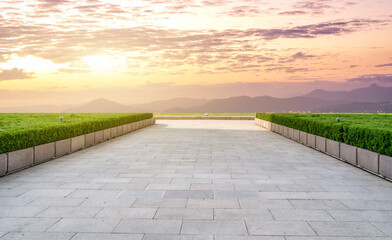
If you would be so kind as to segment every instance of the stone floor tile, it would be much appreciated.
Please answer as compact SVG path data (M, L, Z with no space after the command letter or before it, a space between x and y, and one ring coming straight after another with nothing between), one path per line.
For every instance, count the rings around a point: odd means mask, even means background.
M296 235L300 236L313 235L317 235L312 229L306 222L286 221L245 221L250 235L272 235L270 236L279 235Z
M342 201L338 200L290 200L290 203L297 209L317 209L321 210L326 209L348 209L348 208Z
M375 227L381 231L386 235L390 237L392 237L392 222L390 221L388 222L382 222L372 223Z
M38 214L37 217L44 217L51 218L49 217L60 218L91 218L95 216L102 208L94 207L50 207Z
M154 183L150 183L146 188L146 190L189 190L190 188L190 184L176 183L178 184L173 183L167 184Z
M141 218L152 219L154 216L157 210L157 208L115 208L109 207L101 210L95 217L96 218L112 218L116 219Z
M165 199L166 198L178 198L197 199L208 199L208 198L212 199L213 197L213 191L179 191L169 190L171 191L166 191Z
M186 207L189 208L225 208L223 209L229 208L227 209L235 208L239 208L239 205L237 200L233 199L188 199L188 201Z
M132 206L135 207L159 207L174 208L178 207L179 208L183 208L185 207L187 203L187 199L184 198L180 199L176 199L172 198L168 199L156 199L142 198L138 198L134 203Z
M248 209L292 209L294 208L292 204L287 200L268 200L248 199L240 199L239 201L241 208Z
M73 192L74 192L74 189L32 189L28 191L21 195L21 197L43 197L41 196L50 197L65 197L69 195Z
M292 236L286 236L286 240L356 240L356 238L352 237L321 237L311 236L305 237L307 236L302 237ZM377 240L375 239L371 238L374 240Z
M387 201L371 200L342 200L342 201L348 208L356 210L383 210L392 211L392 200Z
M240 221L218 220L184 220L181 232L183 234L231 234L242 235L247 234L247 232L244 221Z
M162 191L150 190L146 191L140 190L122 190L117 196L117 198L121 199L134 198L162 198L165 196L166 192L167 191Z
M111 233L118 224L120 220L116 219L102 219L82 218L63 218L52 226L47 232L76 232L97 233Z
M215 239L213 240L284 240L286 239L282 236L249 236L231 235L215 235Z
M71 239L74 240L140 240L143 238L143 234L126 234L110 233L112 234L104 233L78 233Z
M280 221L335 221L326 211L322 210L316 210L296 209L292 210L276 209L271 209L271 212L275 220Z
M335 236L339 237L350 236L375 236L373 237L380 236L386 236L369 223L365 222L310 222L310 224L316 233L320 236Z
M214 215L213 213L213 209L203 209L183 208L159 208L154 218L157 219L175 219L179 220L186 219L191 219L195 220L200 219L213 219Z
M371 222L392 222L392 211L377 211L357 210L327 210L328 213L337 221L350 221L355 222L353 221L360 222L358 221Z
M9 231L18 232L45 232L47 229L60 220L59 218L1 218L0 221L0 232L5 232Z
M33 217L35 216L46 209L46 207L30 206L0 206L0 217L8 217L12 218L17 217Z
M117 226L114 232L119 233L130 233L163 234L179 234L182 224L182 220L149 220L139 219L137 220L122 220Z
M73 237L74 233L56 233L36 232L11 232L4 236L5 237L0 238L2 240L69 240Z
M154 234L145 234L143 238L143 240L214 240L214 236L210 235L180 235Z
M261 199L261 195L256 191L214 191L214 198L217 199L243 199L256 198Z
M215 208L214 211L214 219L219 220L258 220L265 221L274 220L269 210L267 209L221 209Z

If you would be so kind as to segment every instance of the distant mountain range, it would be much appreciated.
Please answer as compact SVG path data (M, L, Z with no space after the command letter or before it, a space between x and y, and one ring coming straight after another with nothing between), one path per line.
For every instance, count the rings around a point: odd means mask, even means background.
M193 112L197 113L212 112L392 112L392 87L381 87L375 84L373 84L366 88L361 88L350 91L327 91L319 89L311 92L303 96L288 98L276 98L267 96L253 97L242 96L223 99L208 100L204 99L178 98L142 104L123 105L103 98L95 100L85 104L62 106L47 105L7 108L0 108L0 112L73 112L77 113L86 112L105 112L112 113L116 112L120 113L131 112L181 112L188 113Z

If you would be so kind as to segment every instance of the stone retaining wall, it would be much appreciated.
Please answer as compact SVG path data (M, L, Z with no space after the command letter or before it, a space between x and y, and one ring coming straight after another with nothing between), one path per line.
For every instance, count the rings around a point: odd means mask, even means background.
M100 143L145 127L155 124L155 119L151 118L137 122L127 124L100 131L87 134L71 138L49 143L8 153L0 154L0 176L2 176L49 161L55 158L63 156Z
M288 129L284 131L279 130L284 126L255 118L256 124L261 126L271 131L291 139L297 142L325 153L353 165L358 166L383 177L392 179L392 157L383 155L367 150L328 139L301 131L286 127Z

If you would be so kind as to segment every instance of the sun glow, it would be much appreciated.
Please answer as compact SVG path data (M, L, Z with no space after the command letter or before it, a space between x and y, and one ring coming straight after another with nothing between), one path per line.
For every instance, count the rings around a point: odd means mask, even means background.
M96 55L92 56L87 56L82 58L84 62L88 65L91 71L96 72L120 72L126 69L126 57L122 56L102 55Z
M59 69L64 67L64 65L60 64L56 64L49 60L29 55L30 56L21 57L15 54L12 54L6 62L0 62L0 68L3 69L10 69L15 68L24 69L27 71L32 71L38 73L46 73L55 72Z

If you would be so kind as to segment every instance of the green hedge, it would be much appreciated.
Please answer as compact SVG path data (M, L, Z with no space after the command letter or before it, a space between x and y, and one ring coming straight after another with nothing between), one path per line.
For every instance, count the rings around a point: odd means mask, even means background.
M43 144L78 136L130 123L152 118L152 113L130 114L87 114L0 114L0 154L3 153L28 148ZM63 116L64 120L60 123L59 116Z
M256 117L260 119L292 128L340 142L343 142L350 145L362 148L385 155L392 156L392 114L310 114L288 113L257 113ZM338 117L342 119L339 123L336 119Z

